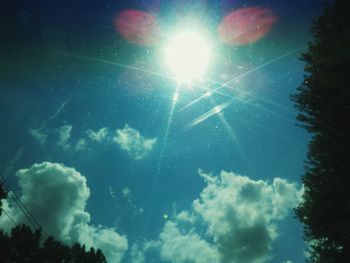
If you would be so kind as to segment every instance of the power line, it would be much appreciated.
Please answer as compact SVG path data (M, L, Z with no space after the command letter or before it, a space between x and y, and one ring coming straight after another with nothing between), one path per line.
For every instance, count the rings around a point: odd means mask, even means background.
M43 234L47 237L49 236L45 230L38 222L35 218L21 201L14 191L11 190L11 187L7 182L4 177L0 176L0 178L4 186L10 197L12 197L12 199L18 206L22 212L28 220L33 227L34 229L38 229L38 228L42 230ZM14 220L13 221L15 224Z
M15 221L9 214L5 209L2 209L2 210L12 222L16 227L17 225L17 223Z
M11 197L13 201L17 204L20 209L30 222L34 229L38 228L39 226L27 212L24 208L24 204L22 207L22 204L16 194L12 191L10 186L5 179L6 178L1 177L1 180L4 186L6 191L7 191L9 197Z

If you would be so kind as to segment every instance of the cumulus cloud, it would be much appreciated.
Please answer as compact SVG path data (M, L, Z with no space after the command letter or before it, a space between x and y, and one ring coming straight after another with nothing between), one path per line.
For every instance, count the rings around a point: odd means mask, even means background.
M72 147L71 146L70 142L72 127L73 129L72 125L62 125L58 130L58 138L57 145L63 149L63 150L67 150Z
M261 180L255 181L247 177L234 174L235 173L222 172L219 177L215 177L200 173L208 185L202 192L200 198L194 201L193 206L195 213L199 214L201 218L207 225L207 233L212 237L217 246L222 262L265 262L269 257L273 240L277 237L277 229L276 220L283 219L291 208L297 205L299 195L296 186L280 178L275 178L271 184Z
M186 232L182 232L178 223L170 221L165 224L165 226L160 236L160 255L162 259L176 263L188 262L199 263L213 263L218 262L219 255L217 250L214 245L212 245L209 243L192 229Z
M159 243L158 241L146 240L141 241L143 242L136 243L131 247L130 254L131 262L134 263L144 263L146 260L146 252L153 249L153 250L158 248L159 247Z
M87 247L93 246L102 250L109 262L119 262L121 261L128 246L127 238L117 233L115 229L101 226L95 226L90 224L90 214L85 210L87 201L90 195L90 191L86 183L86 178L73 168L69 168L61 164L46 162L35 164L29 168L20 170L15 174L19 179L19 185L21 190L20 200L36 219L46 232L67 244L72 244L75 242L85 243ZM17 223L24 223L29 225L27 219L11 199L4 201L4 207L6 210ZM0 218L0 226L6 229L12 227L11 223L8 218L3 215Z
M86 133L89 139L96 142L100 142L99 143L103 141L107 138L108 134L108 128L104 127L102 129L101 127L98 131L94 131L90 129L87 130Z
M157 141L157 138L147 139L142 136L138 130L132 128L126 124L123 129L116 130L116 134L113 138L113 141L116 143L124 150L133 158L137 160L144 158L150 151L152 151L154 146Z
M270 183L260 180L255 181L247 177L224 171L217 177L200 172L200 176L204 179L207 185L200 194L199 198L193 201L191 210L183 211L166 223L157 241L161 259L179 263L183 262L242 263L256 263L265 262L271 258L272 245L278 234L278 221L286 217L289 211L300 202L301 190L297 189L296 185L277 177Z

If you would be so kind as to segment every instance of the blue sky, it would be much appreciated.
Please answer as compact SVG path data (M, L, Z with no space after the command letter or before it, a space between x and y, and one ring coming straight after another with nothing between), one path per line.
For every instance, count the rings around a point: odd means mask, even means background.
M312 37L308 32L312 20L321 12L322 4L315 0L305 1L123 1L73 2L15 1L8 11L12 16L6 20L9 25L4 46L6 63L1 66L0 85L1 151L0 166L2 173L13 189L45 230L68 244L77 241L101 248L110 262L303 262L305 249L301 226L293 217L292 209L300 200L302 189L300 182L309 136L296 123L295 117L297 113L289 97L303 80L303 64L298 59ZM167 36L172 34L172 29L189 14L203 24L217 47L212 68L200 82L192 85L177 84L162 63L162 40L150 46L128 41L114 26L114 19L125 10L138 10L156 17ZM270 30L260 38L241 45L229 45L221 42L216 31L224 17L234 11L250 7L267 9L274 13L276 20ZM10 198L5 203L5 209L18 223L27 221ZM236 79L209 96L196 100L208 91L220 87L212 81L224 82ZM6 229L13 227L4 214L0 219L0 225ZM222 105L221 112L216 112L214 106ZM177 100L172 100L177 92Z

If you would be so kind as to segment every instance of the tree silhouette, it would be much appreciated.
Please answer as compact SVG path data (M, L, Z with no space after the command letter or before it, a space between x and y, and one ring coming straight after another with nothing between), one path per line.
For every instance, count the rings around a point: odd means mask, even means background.
M0 231L0 254L1 262L8 262L15 263L26 262L35 263L39 262L46 263L54 263L58 262L67 263L106 263L105 258L100 250L95 251L95 249L91 247L90 251L86 251L84 245L82 246L77 243L70 247L61 243L62 242L55 241L53 237L48 237L42 244L42 235L40 230L32 231L27 225L20 225L14 228L13 228L10 235L6 235L3 231Z
M315 20L311 32L314 40L309 44L308 53L303 54L301 59L306 63L305 69L306 75L302 84L292 98L300 112L298 118L301 123L313 136L309 144L308 156L302 181L305 187L305 191L303 201L296 210L297 217L304 225L304 234L305 240L310 241L310 262L350 262L350 175L349 171L350 163L349 148L350 92L350 5L348 0L336 0L330 5L325 5L323 14Z
M0 216L2 213L2 199L5 199L7 196L7 194L1 181L0 182Z
M55 263L59 262L64 263L105 263L107 262L101 250L92 248L88 251L86 251L85 246L77 243L71 247L63 244L50 236L46 240L42 240L42 234L40 229L32 231L29 226L23 225L18 225L12 229L10 234L6 234L4 231L0 230L0 263L21 263L25 262L30 263ZM7 194L2 185L0 180L0 216L2 211L2 206L1 199L6 198Z

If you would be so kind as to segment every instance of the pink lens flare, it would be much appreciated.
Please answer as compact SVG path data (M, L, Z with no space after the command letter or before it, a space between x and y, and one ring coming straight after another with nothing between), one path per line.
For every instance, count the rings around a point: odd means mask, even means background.
M118 14L114 21L114 24L118 32L127 40L135 44L146 46L151 46L156 44L159 42L161 35L161 30L156 17L149 13L141 11L135 10L127 10Z
M224 44L231 45L243 45L254 42L260 39L266 35L271 29L273 25L277 20L277 17L271 9L258 7L248 7L239 9L228 14L221 22L218 28L219 37Z

